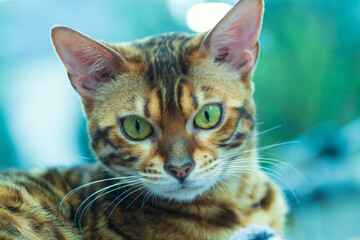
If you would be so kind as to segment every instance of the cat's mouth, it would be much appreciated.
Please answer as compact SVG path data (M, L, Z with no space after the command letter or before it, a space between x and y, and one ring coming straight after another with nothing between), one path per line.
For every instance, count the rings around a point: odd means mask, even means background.
M161 192L157 192L161 195L169 199L173 199L179 201L191 201L202 194L206 191L208 190L208 186L203 185L195 186L191 185L193 184L185 183L181 183L176 186L173 186L165 190L164 188Z
M211 178L207 176L201 176L194 174L191 175L187 178L182 181L179 181L172 177L170 177L165 180L153 183L149 186L150 191L154 194L161 197L172 200L176 200L181 202L185 202L192 201L203 194L211 189L216 184L217 174L213 173Z
M172 190L168 190L164 192L168 193L172 193L180 191L189 191L198 190L201 188L199 187L192 187L185 185L187 184L182 184L179 188Z

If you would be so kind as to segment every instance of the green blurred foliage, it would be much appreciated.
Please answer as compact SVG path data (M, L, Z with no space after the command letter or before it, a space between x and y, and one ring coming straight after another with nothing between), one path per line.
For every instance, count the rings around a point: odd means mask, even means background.
M262 40L264 42L254 80L256 84L255 98L258 106L258 121L265 123L258 128L265 129L279 125L283 126L274 134L266 134L262 136L263 142L267 144L286 139L295 138L305 131L325 122L334 121L341 126L360 116L360 26L354 27L354 19L348 17L349 12L353 7L354 1L331 1L287 1L282 4L272 5L270 0L265 12Z

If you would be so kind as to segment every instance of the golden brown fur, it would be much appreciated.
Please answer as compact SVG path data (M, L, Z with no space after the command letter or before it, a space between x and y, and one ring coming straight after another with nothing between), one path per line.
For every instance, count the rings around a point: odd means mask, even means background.
M226 57L222 56L216 59L204 52L205 34L193 35L172 33L148 38L130 43L93 45L115 55L121 67L115 70L98 72L97 79L101 77L96 88L96 94L85 92L91 88L80 89L81 79L61 55L62 60L67 68L74 87L81 95L87 120L92 149L99 160L98 164L68 169L55 169L38 172L23 172L11 171L0 173L0 239L228 239L237 229L254 224L268 224L281 234L283 229L286 206L280 192L258 167L256 147L255 106L252 96L251 71L235 71L233 67L223 62ZM194 172L211 184L188 197L181 189L168 194L161 189L167 176L163 166L175 156L179 158L191 158L195 165ZM154 134L144 141L135 142L125 137L121 127L121 119L129 115L139 116L153 125ZM191 119L202 106L215 102L221 105L224 112L221 120L216 128L204 131L194 128ZM257 56L257 42L254 50L245 53L245 61L253 61ZM83 38L70 30L64 29L70 34ZM248 66L245 62L238 66Z
M92 177L100 175L105 178L104 170L100 170L95 166L86 166L81 168L66 170L50 170L42 172L30 173L10 172L2 174L1 188L0 229L0 239L119 239L227 239L234 230L255 223L262 223L269 224L280 232L283 226L284 204L280 196L269 185L263 183L267 179L262 175L250 176L246 178L257 192L258 197L247 183L241 184L236 192L231 193L225 186L222 191L217 190L190 203L179 204L159 199L147 202L143 205L143 199L139 198L127 208L136 195L128 197L116 210L108 221L108 215L112 208L99 215L114 198L109 196L95 202L82 221L84 236L78 234L74 227L73 219L76 211L82 200L100 188L99 184L94 187L85 188L64 202L61 209L62 221L59 216L59 203L66 194L77 186L90 181ZM259 206L257 197L261 198Z

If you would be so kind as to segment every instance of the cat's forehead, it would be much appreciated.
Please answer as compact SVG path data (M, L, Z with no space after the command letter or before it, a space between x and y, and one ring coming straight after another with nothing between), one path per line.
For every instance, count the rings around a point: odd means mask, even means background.
M131 45L138 48L145 54L149 54L149 58L153 58L159 61L166 60L165 58L169 57L173 57L177 54L181 53L185 53L189 47L195 47L199 46L204 34L199 34L177 33L167 33L159 35L153 36L131 42Z
M173 107L176 86L178 80L188 75L189 61L189 54L199 45L197 45L190 41L194 39L192 35L172 33L173 34L166 34L155 37L151 37L138 45L142 49L147 66L146 77L148 82L151 87L161 88L164 96L168 101L169 107ZM188 47L192 45L192 49Z
M212 59L201 57L199 50L204 34L196 35L177 33L172 33L143 39L126 44L112 45L111 47L120 53L133 67L134 71L128 74L122 74L114 81L108 84L104 84L103 89L100 93L101 103L102 106L109 104L121 106L122 110L127 109L132 110L137 109L138 112L145 112L147 105L151 109L159 108L154 112L170 113L173 115L175 113L191 112L197 109L208 99L212 99L216 102L220 102L221 97L228 98L238 95L242 88L239 79L239 75L229 71L228 67L214 63Z
M127 61L131 63L135 70L133 74L137 74L139 79L142 83L138 85L134 83L135 79L126 79L122 78L123 82L118 84L124 86L121 88L140 88L160 92L168 104L174 105L175 92L180 80L183 83L190 82L189 69L194 63L192 56L199 48L203 35L194 35L183 33L169 33L161 35L153 36L129 43L110 46L123 56ZM132 82L127 83L126 81Z
M193 52L199 49L202 36L192 35L184 33L170 33L157 36L150 37L139 41L135 41L133 44L141 54L144 62L147 67L147 71L146 74L150 83L159 84L166 88L171 88L179 77L188 75L189 66L191 61L190 57Z

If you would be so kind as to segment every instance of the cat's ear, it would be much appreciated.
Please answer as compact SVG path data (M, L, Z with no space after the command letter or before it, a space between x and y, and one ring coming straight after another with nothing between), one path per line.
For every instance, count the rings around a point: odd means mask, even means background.
M93 100L96 93L96 88L100 86L105 81L118 74L125 72L129 70L129 66L126 61L121 55L110 48L72 29L62 26L58 26L51 29L51 38L56 51L66 68L73 87L82 97L88 100Z
M253 68L257 60L258 54L258 38L262 23L263 11L263 0L239 0L233 7L212 30L211 29L204 38L200 49L206 54L210 54L214 59L216 61L225 62L229 64L244 75L248 74Z

